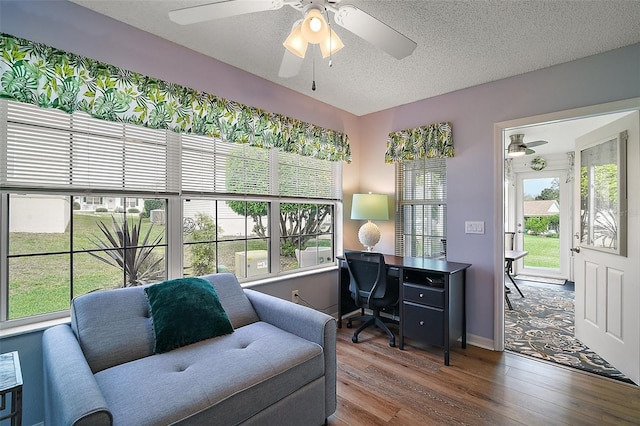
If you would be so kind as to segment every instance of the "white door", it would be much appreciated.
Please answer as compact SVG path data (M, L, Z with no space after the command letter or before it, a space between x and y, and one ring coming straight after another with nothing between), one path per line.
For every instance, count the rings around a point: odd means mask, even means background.
M574 193L574 235L573 242L575 277L575 331L576 337L636 383L640 383L640 193L637 186L640 181L640 114L636 111L621 119L576 139Z

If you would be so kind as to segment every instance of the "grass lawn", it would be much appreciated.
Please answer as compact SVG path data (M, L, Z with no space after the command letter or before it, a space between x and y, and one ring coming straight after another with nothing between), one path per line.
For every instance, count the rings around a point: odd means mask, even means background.
M556 269L560 268L560 242L559 238L548 237L524 234L524 250L528 251L529 254L523 258L525 267L536 267Z
M92 250L98 248L93 241L97 235L104 239L96 224L101 220L110 230L112 218L111 213L95 213L74 212L73 221L73 241L70 241L70 232L58 233L23 233L11 232L9 239L9 255L31 255L22 257L10 257L9 262L9 319L13 319L65 310L69 309L71 298L96 290L121 287L126 280L121 268L108 265L87 253L74 253L72 259L69 252L73 243L73 251ZM218 262L230 272L235 272L235 252L245 251L245 240L231 240L218 242ZM292 270L298 267L296 256L281 256L280 270ZM251 239L246 242L248 250L267 250L267 240ZM184 275L192 275L190 246L186 244L184 252ZM152 236L165 234L165 227L153 224ZM140 233L144 236L151 225L148 219L143 219ZM165 257L165 247L156 247L152 253L159 257ZM317 240L320 246L331 246L331 241ZM73 288L71 284L71 265L73 261ZM130 218L137 223L137 217ZM54 253L67 252L63 254Z
M74 253L73 258L74 281L72 290L70 282L71 259L69 254L50 254L70 250L70 231L62 233L10 233L9 249L10 255L38 253L42 255L9 258L9 318L13 319L69 309L71 298L94 290L123 286L124 278L122 270L104 263L86 253ZM97 227L97 222L101 221L108 225L111 223L111 214L98 214L74 213L74 234L73 245L74 251L98 248L89 240L95 235L101 235ZM152 235L164 234L164 226L153 225ZM146 233L150 226L148 219L143 219L142 234ZM163 255L164 248L160 247L153 251L158 251L158 255Z

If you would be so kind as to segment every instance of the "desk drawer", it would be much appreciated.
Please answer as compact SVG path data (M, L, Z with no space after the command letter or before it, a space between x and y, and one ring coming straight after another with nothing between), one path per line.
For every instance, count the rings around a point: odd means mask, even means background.
M403 283L403 300L431 306L439 308L444 308L445 292L443 288L429 287L408 283Z
M438 346L444 346L444 310L404 301L403 306L403 310L401 320L401 324L404 336L415 339Z

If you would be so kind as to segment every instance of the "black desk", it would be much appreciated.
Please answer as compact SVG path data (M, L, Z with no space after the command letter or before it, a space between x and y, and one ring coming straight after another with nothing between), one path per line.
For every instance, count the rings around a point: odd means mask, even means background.
M470 264L450 262L444 260L413 258L384 255L390 278L397 277L400 288L400 341L399 348L403 350L405 338L415 339L426 343L444 348L444 363L449 366L449 351L451 344L460 338L464 349L466 344L465 273ZM349 291L349 274L344 258L338 257L340 266L339 275L338 327L342 327L342 316L358 309L355 305Z

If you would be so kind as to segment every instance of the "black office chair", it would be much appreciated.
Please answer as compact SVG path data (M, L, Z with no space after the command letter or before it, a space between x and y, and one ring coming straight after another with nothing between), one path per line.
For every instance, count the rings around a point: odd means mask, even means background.
M344 252L350 277L350 283L349 288L356 305L363 310L367 308L373 311L372 315L364 315L348 319L347 327L352 328L352 321L364 321L353 334L352 341L357 344L359 333L366 328L373 325L385 331L389 338L390 347L395 347L395 336L385 323L399 324L395 319L380 316L381 309L394 310L398 307L399 293L399 286L387 279L387 272L383 254L367 252L354 252Z

